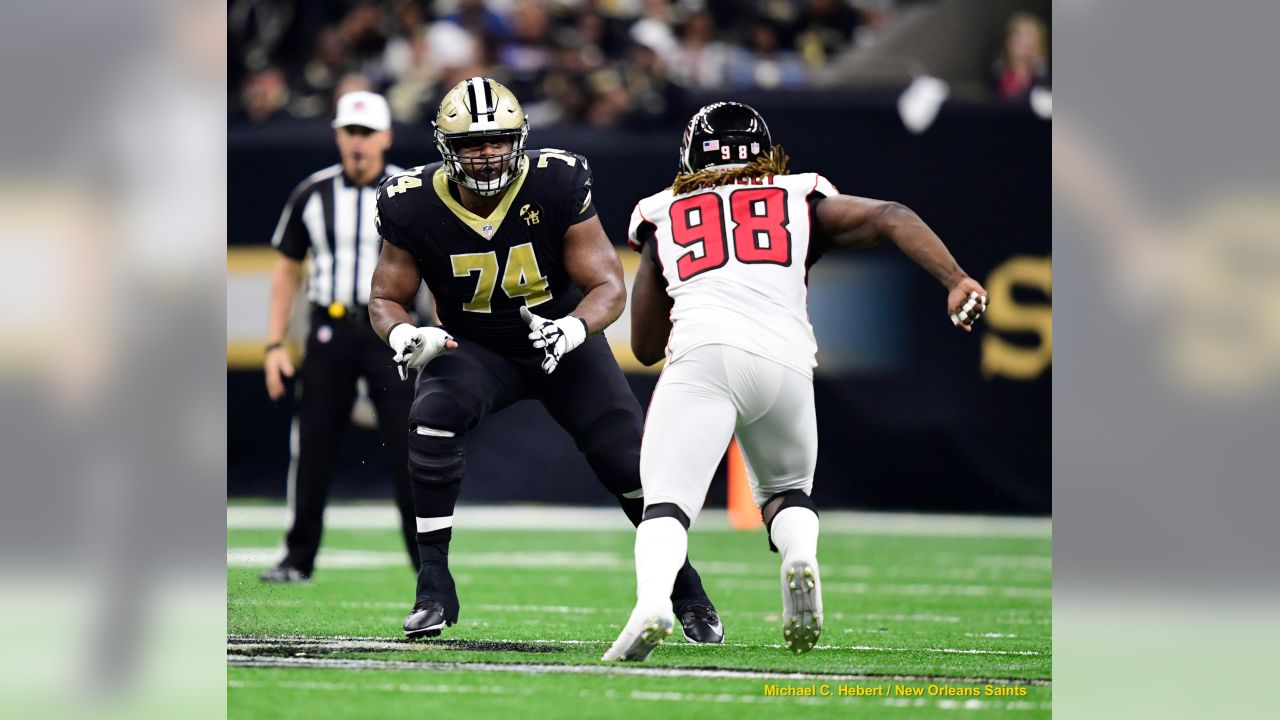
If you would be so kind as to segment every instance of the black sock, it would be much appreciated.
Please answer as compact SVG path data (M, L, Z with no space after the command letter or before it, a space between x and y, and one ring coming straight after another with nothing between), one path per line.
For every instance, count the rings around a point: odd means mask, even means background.
M451 622L456 622L459 608L455 585L448 567L448 553L451 536L451 528L444 529L418 534L418 547L422 562L419 570L415 594L415 598L433 598L444 606L447 619Z
M417 544L421 563L425 564L429 563L447 566L452 527L428 532L421 532L417 534Z
M678 572L673 586L672 597L673 604L678 612L680 605L692 602L704 602L710 606L710 601L707 596L698 573L686 557L685 563Z

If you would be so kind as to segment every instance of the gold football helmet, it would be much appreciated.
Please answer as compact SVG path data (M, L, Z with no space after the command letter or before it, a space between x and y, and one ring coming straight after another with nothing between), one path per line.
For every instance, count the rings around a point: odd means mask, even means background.
M436 146L443 159L447 176L450 180L483 196L490 196L501 192L519 177L526 161L524 149L528 131L527 118L518 100L508 88L490 78L474 77L459 83L444 96L434 122ZM484 140L511 141L512 149L505 154L463 158L458 151L463 147Z

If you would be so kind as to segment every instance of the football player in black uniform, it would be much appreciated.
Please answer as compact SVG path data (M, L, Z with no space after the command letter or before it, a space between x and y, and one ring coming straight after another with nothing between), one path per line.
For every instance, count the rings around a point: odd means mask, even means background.
M626 301L621 265L593 207L591 173L585 158L559 149L524 151L529 126L519 102L508 89L491 79L476 77L459 83L443 98L435 123L436 144L444 162L415 168L383 181L377 199L379 229L385 240L373 280L369 308L372 325L396 353L396 361L420 370L409 420L409 458L421 561L414 606L403 627L408 638L435 636L458 619L459 603L447 561L454 511L465 467L465 435L486 416L524 398L537 398L572 436L595 473L635 525L644 511L638 463L643 414L601 331L618 318ZM673 605L690 642L722 642L722 627L698 575L686 559L672 592ZM443 327L415 327L407 310L422 279L432 291Z

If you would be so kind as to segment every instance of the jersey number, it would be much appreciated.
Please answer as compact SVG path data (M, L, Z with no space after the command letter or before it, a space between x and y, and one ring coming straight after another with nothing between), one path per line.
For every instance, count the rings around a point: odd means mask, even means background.
M502 274L501 287L510 299L526 297L526 307L533 307L551 299L552 295L548 288L548 280L540 273L535 252L530 242L509 248L505 270ZM471 301L463 304L463 310L481 313L492 313L491 302L499 272L499 266L496 251L451 255L451 261L454 277L465 277L473 273L479 274L476 290Z
M752 264L775 264L789 267L791 263L791 237L787 226L789 221L785 189L775 188L739 188L728 195L730 217L734 224L732 234L733 252L738 262ZM679 278L684 281L704 272L724 266L728 261L729 252L724 213L719 194L708 192L684 198L670 205L670 213L673 241L682 247L691 248L676 261Z
M388 197L392 197L399 193L404 192L412 188L421 187L423 183L419 177L414 177L420 175L423 168L419 167L409 171L407 171L396 176L396 184L388 186L386 193Z
M576 158L566 151L553 148L541 148L537 167L542 168L546 168L550 159L554 158L564 162L570 167L576 166Z

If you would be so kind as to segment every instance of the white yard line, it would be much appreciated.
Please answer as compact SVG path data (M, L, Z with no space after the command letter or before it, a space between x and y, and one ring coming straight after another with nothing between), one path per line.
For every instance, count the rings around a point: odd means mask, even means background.
M605 552L526 552L473 553L459 552L450 554L450 563L456 567L549 568L591 570L609 569L634 571L634 561L618 554ZM402 551L370 551L325 547L317 557L317 567L324 569L347 569L408 566L407 555ZM232 547L227 550L227 563L229 567L270 567L280 560L283 551L273 547Z
M623 609L554 605L517 605L495 604L481 604L474 606L481 611L545 613L556 614L591 614L602 613L614 615L622 615L630 612L630 609Z
M1039 679L982 678L915 675L877 675L854 673L808 673L719 668L684 668L614 664L566 664L510 663L414 661L301 657L254 657L230 652L228 656L228 664L235 667L318 668L365 670L417 670L537 674L611 675L677 678L804 680L841 680L846 681L869 680L907 682L939 682L973 684L1026 685L1049 686L1052 681Z
M321 569L358 569L402 566L408 569L409 565L407 555L403 552L369 551L335 548L325 548L317 557L317 567ZM280 561L284 554L281 549L274 547L236 547L227 549L227 567L270 568Z
M826 613L826 617L838 620L849 619L855 620L909 622L946 623L959 623L962 619L958 616L948 616L925 614L893 614L871 613Z
M381 638L306 638L283 636L253 637L246 636L229 636L228 652L285 647L333 652L357 652L392 651L409 652L433 649L430 642L417 643ZM857 645L851 646L817 645L815 649L828 650L847 650L890 653L907 652L920 652L949 654L1011 656L1044 656L1040 651L963 648L895 647ZM512 640L519 643L558 645L597 645L604 648L606 641L570 640L561 639ZM784 644L739 643L727 642L719 647L782 649ZM449 645L437 645L435 649L449 649Z
M254 688L275 688L305 690L344 691L370 691L449 694L507 694L526 695L533 694L531 690L516 691L499 686L486 686L443 684L378 683L362 684L338 682L290 681L286 680L265 682L234 680L228 680L228 687L233 689Z
M925 596L994 597L1049 600L1052 596L1052 589L1004 585L996 583L980 585L976 584L924 584L840 583L822 582L822 588L825 592L856 595L880 595L920 597ZM771 580L737 579L720 579L712 577L703 579L705 583L719 589L762 590L777 588L777 581Z
M1031 538L1051 538L1051 519L1045 518L860 512L856 511L822 511L822 532L844 534ZM616 508L545 505L460 505L455 512L455 527L471 530L630 530L631 526ZM340 505L330 505L325 514L325 527L340 529L399 529L398 515L391 505ZM228 505L227 524L229 529L260 529L281 530L286 522L284 505L234 504ZM699 518L694 531L731 531L724 512L712 509Z
M557 605L515 604L468 604L466 608L487 612L578 615L601 615L625 618L632 608L617 608ZM824 616L829 620L846 621L931 623L952 624L961 623L962 617L949 615L916 614L855 613L829 612ZM403 600L370 600L366 601L337 601L339 607L354 609L387 610L407 611L412 604ZM234 601L239 604L281 607L301 607L316 602L297 598L241 598ZM769 622L775 622L779 619L776 611L718 610L720 616L762 618ZM965 633L971 637L1018 637L1012 634L987 633L983 634ZM852 633L861 631L852 627L844 632Z
M894 566L886 568L832 563L825 570L826 586L834 591L842 584L850 588L864 587L866 583L839 583L841 579L870 580L877 577L906 581L919 579L928 581L947 580L967 583L971 586L1006 586L1007 581L1022 583L1047 582L1050 578L1049 571L1014 569L1002 571L996 569L919 566ZM597 551L587 552L559 551L526 552L514 551L507 552L455 553L450 555L451 564L458 568L510 568L517 569L550 568L579 571L614 571L629 574L634 573L634 561L629 554ZM317 558L318 568L331 570L403 567L408 565L405 552L325 547ZM697 568L709 581L730 578L766 582L762 578L777 571L771 564L731 561L697 560ZM238 547L227 548L227 567L266 568L276 565L284 554L280 546ZM905 583L897 587L910 588L911 584ZM902 590L901 594L910 594L910 590Z
M466 609L492 612L550 614L604 614L625 617L631 609L557 605L497 604L467 604ZM379 600L377 601L337 601L336 605L343 608L358 609L397 610L407 612L413 603L402 600ZM237 603L249 605L279 607L300 607L315 603L315 601L296 598L240 598Z
M569 552L565 551L527 552L512 551L487 553L455 553L451 555L451 565L456 568L509 568L514 569L547 568L592 572L609 571L629 574L634 572L633 559L622 554L603 552ZM1052 592L1048 587L1032 587L1002 583L993 578L993 582L942 583L824 582L823 588L831 593L858 595L993 597L1028 599L1050 599ZM360 569L407 566L404 552L326 548L317 556L317 567L323 570ZM719 567L714 563L699 563L706 583L720 589L776 590L777 580L767 579L744 563L725 563ZM227 550L227 567L266 568L278 563L281 553L278 548L259 547L234 547ZM920 568L919 575L924 579L934 579L928 568ZM936 579L960 578L944 573ZM845 568L836 565L839 577Z

